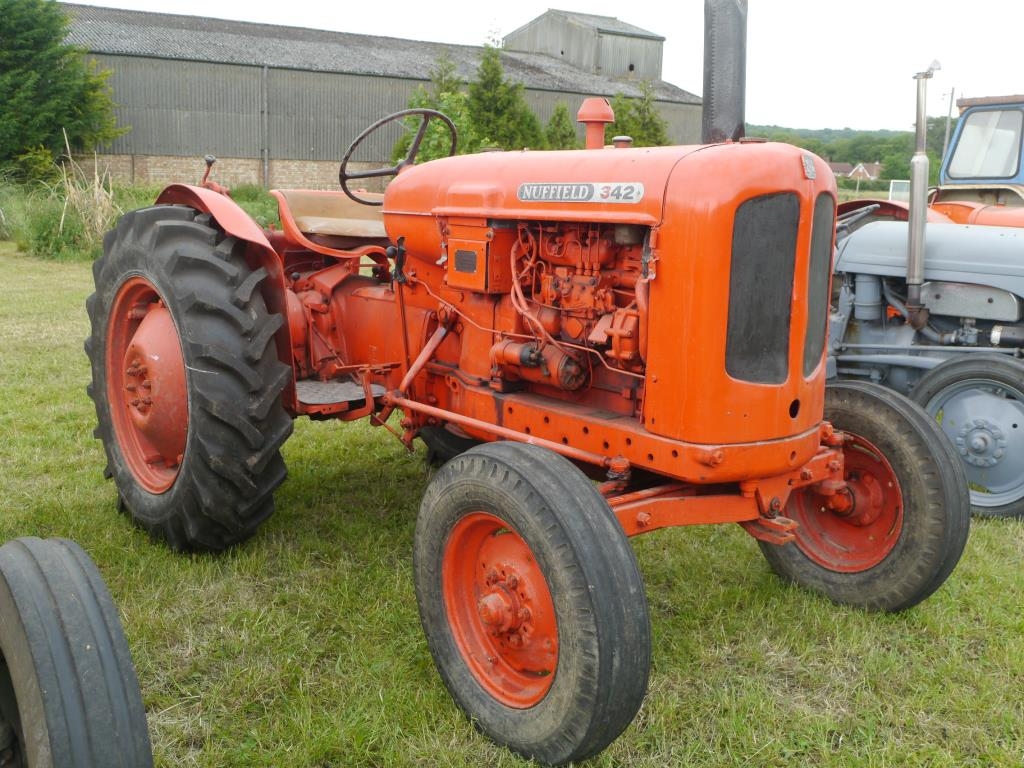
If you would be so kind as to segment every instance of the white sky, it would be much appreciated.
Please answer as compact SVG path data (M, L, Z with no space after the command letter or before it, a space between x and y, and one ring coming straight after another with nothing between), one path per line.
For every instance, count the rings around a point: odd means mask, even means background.
M912 129L915 112L915 75L936 59L943 65L929 85L928 114L945 115L951 88L957 97L1024 93L1024 71L1018 51L1024 22L1024 0L983 0L976 5L952 0L748 0L747 122L807 128ZM425 0L291 0L282 3L253 0L94 0L93 5L196 15L478 46L517 29L550 8L611 16L665 37L663 79L698 95L703 89L703 0L540 0L471 0L467 2L429 2Z

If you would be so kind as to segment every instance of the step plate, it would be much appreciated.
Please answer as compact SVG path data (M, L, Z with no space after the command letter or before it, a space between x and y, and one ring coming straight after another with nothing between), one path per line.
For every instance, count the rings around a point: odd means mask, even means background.
M296 383L296 394L299 402L308 405L330 405L346 402L351 404L365 402L364 388L361 384L351 381L335 381L301 380ZM385 388L378 384L371 384L371 391L374 398L382 396L385 392Z

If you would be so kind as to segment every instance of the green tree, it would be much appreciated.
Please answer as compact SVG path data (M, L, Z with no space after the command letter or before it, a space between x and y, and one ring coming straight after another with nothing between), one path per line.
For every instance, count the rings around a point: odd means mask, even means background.
M545 128L546 145L550 149L574 149L580 146L576 128L565 103L559 102L556 106Z
M467 105L467 96L463 89L464 83L457 75L455 63L443 53L430 71L431 82L429 87L418 87L408 102L408 108L415 109L419 108L432 109L443 113L454 122L458 134L456 154L465 154L477 151L480 141ZM417 156L417 162L423 162L448 156L450 147L450 132L439 120L432 120ZM406 122L406 131L392 149L392 160L396 162L406 156L412 140L421 123L421 118L413 116Z
M492 145L511 150L527 148L543 148L544 140L539 120L526 103L522 85L506 79L498 48L486 44L475 80L468 85L468 106L482 142L486 145Z
M0 0L0 91L5 102L0 121L0 165L8 165L21 156L31 154L37 157L40 148L56 158L64 151L65 133L72 150L87 149L110 140L123 132L116 127L110 88L107 83L108 72L99 71L82 51L64 43L68 30L68 21L61 7L52 0Z
M663 146L669 144L667 124L658 111L655 101L653 84L643 80L640 84L641 96L638 98L628 97L621 93L614 95L610 102L616 118L606 131L606 136L625 135L632 137L634 146Z

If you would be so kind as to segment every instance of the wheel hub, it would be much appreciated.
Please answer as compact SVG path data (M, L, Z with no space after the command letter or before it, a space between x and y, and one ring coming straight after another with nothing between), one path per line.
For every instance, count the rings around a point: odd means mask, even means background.
M868 441L856 435L848 434L844 447L844 472L845 488L826 495L811 486L792 495L785 514L800 524L796 534L796 544L812 561L832 571L850 573L866 570L880 564L895 547L902 529L903 513L902 495L895 471L878 449Z
M553 602L544 576L525 541L497 517L482 512L466 515L453 527L446 546L442 579L445 604L454 640L464 660L478 682L494 697L508 706L522 708L534 705L546 694L552 682L558 657L558 636Z
M955 438L955 443L958 451L965 462L976 467L993 467L1002 459L1006 452L1008 442L1002 430L996 425L985 419L978 419L973 420L961 427Z
M108 395L117 442L129 468L143 487L151 493L163 493L173 484L184 456L187 437L188 412L186 371L178 333L170 312L151 283L139 276L124 283L112 305L108 329L107 358Z

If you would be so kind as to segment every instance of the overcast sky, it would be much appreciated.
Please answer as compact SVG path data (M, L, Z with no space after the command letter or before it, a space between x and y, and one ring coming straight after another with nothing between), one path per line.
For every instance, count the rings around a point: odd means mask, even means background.
M936 59L943 65L929 85L928 114L946 115L951 89L957 97L1024 93L1024 72L1018 51L1024 22L1024 0L986 0L976 4L938 0L749 0L746 118L749 123L811 128L912 129L915 113L913 76ZM703 0L552 0L548 2L484 0L461 3L414 0L293 0L270 3L246 0L97 0L93 5L187 14L478 46L502 37L552 8L614 17L665 37L663 79L700 96L703 86Z

